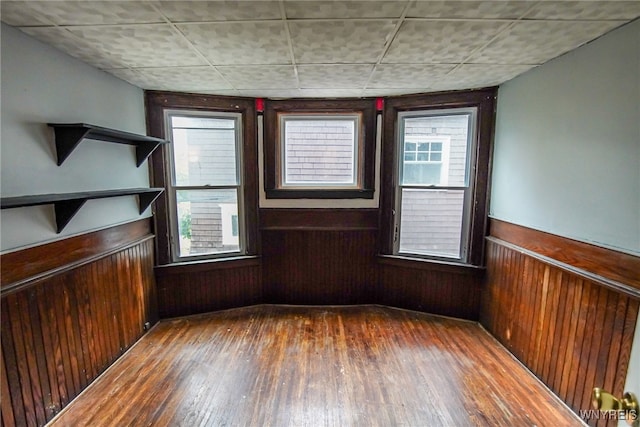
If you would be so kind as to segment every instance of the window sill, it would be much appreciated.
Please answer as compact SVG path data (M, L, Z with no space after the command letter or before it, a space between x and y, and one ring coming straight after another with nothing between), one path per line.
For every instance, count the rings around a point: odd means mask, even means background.
M334 190L320 189L316 190L312 189L305 189L301 190L291 189L266 189L266 199L373 199L374 195L374 189L368 189L364 190L356 189Z
M233 257L221 258L193 261L179 262L157 266L154 269L156 276L163 276L175 274L192 273L211 271L223 269L240 268L258 266L262 265L260 256L235 256Z
M395 255L378 255L378 263L384 265L425 270L444 271L458 274L473 275L479 275L484 273L485 267L459 262L438 260Z

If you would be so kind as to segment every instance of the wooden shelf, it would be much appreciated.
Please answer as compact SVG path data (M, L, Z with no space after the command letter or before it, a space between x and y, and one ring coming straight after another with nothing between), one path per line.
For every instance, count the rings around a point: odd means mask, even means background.
M164 190L163 188L136 188L130 189L109 190L56 194L33 195L2 198L0 202L1 209L5 209L34 206L52 204L54 205L57 233L60 233L79 210L88 200L133 195L138 196L139 206L139 213L142 214Z
M136 146L136 163L138 168L160 144L168 143L168 141L158 138L121 131L82 123L71 124L53 123L47 125L54 128L55 136L55 143L57 155L57 163L59 167L80 143L84 139L90 139L98 141L122 144L132 145Z

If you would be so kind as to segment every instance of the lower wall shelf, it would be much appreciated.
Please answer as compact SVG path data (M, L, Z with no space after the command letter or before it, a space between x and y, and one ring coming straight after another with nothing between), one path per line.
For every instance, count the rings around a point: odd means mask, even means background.
M34 206L52 204L54 205L57 233L61 232L80 209L88 200L133 195L138 196L140 214L142 214L164 190L163 188L136 188L132 189L125 189L94 191L56 194L34 195L2 198L0 202L1 209L5 209Z

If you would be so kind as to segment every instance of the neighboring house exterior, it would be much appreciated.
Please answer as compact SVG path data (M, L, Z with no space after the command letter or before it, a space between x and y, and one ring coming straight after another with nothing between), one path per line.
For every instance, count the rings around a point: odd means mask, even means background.
M293 120L286 123L285 181L294 185L343 185L354 182L354 122L346 120ZM464 186L467 150L468 115L451 115L451 116L410 118L405 121L405 138L404 155L405 181L410 169L419 176L426 177L436 186ZM405 189L402 196L402 224L400 231L401 250L457 256L459 254L464 194L459 190L431 189L427 190ZM235 190L206 190L190 194L187 202L182 202L181 216L189 215L191 220L189 255L195 255L216 251L238 249L238 217ZM202 129L187 133L189 183L196 185L230 183L235 182L236 173L234 152L235 142L233 129Z
M402 196L400 238L400 251L458 256L460 251L460 242L464 195L463 191L438 189L430 190L404 189ZM449 116L410 118L406 119L404 132L405 138L404 167L415 166L432 169L429 175L434 185L453 187L465 185L465 172L467 159L468 115L450 115ZM424 149L419 149L422 142Z

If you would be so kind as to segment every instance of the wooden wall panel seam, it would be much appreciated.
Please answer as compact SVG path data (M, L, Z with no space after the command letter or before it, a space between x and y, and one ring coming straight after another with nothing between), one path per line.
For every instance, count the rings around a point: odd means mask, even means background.
M95 262L119 252L138 245L154 238L154 235L148 235L142 238L93 256L81 259L57 268L40 273L12 283L4 284L0 290L0 297L26 289L48 279L57 275L63 274L69 271Z
M635 299L640 299L640 289L625 284L602 276L580 268L575 267L552 258L545 256L496 237L488 236L486 240L508 248L529 257L534 258L549 265L560 269L568 273L579 276L585 279L589 280L614 291L618 292Z
M107 255L65 268L35 281L28 287L2 294L2 365L2 425L43 425L55 416L143 334L143 323L152 316L158 317L151 312L149 293L153 292L153 236L148 236L123 247L108 251Z
M596 385L621 396L623 391L640 301L617 289L602 285L602 278L593 279L557 263L510 243L492 237L487 239L487 272L480 311L481 324L507 348L575 412L591 407L590 391ZM615 422L588 420L589 425L615 427Z

